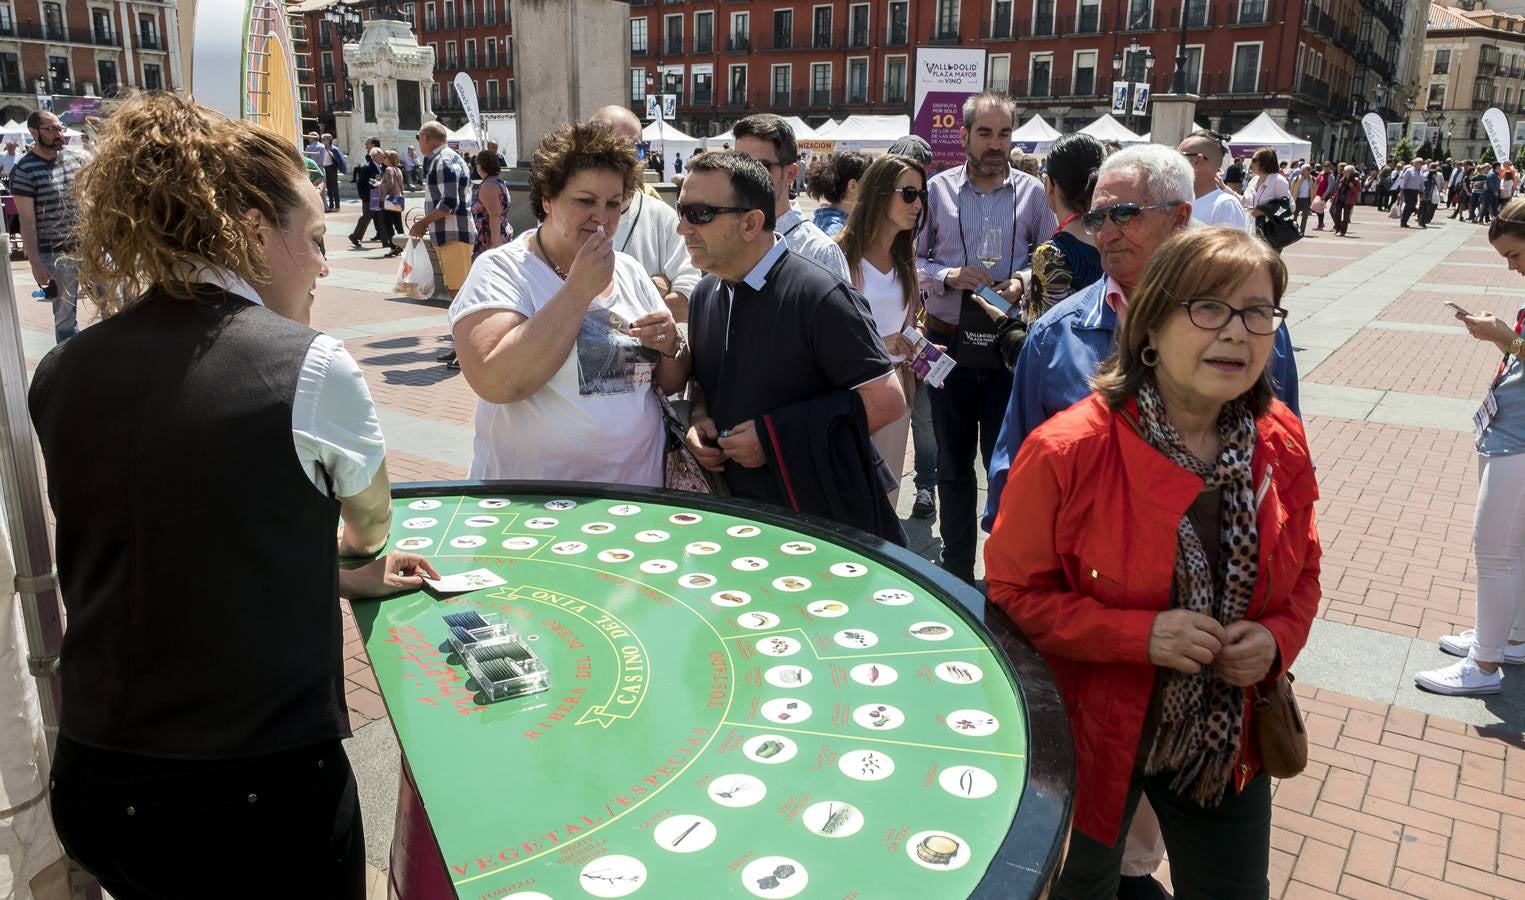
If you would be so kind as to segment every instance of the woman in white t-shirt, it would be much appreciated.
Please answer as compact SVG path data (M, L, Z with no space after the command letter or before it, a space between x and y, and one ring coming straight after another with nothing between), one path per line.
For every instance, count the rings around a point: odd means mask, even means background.
M905 156L887 155L876 159L862 175L855 205L836 240L844 254L855 286L866 297L876 327L895 366L910 409L917 385L905 358L911 347L900 333L914 321L919 308L915 262L915 240L925 221L926 195L926 169L918 162ZM910 424L910 412L870 435L881 456L899 477L903 470ZM892 506L898 497L898 488L889 495Z
M640 165L629 142L598 126L580 124L564 126L543 139L533 158L530 202L541 225L523 238L480 255L448 311L462 372L479 397L471 478L592 481L662 487L665 432L653 383L666 393L677 392L687 381L690 360L675 321L639 262L612 247L620 213L636 188Z

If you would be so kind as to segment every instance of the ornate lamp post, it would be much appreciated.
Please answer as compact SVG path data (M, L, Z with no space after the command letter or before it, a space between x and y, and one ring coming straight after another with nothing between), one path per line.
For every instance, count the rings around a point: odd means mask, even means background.
M1127 102L1125 110L1126 122L1128 129L1133 131L1134 109L1134 98L1131 80L1134 72L1133 62L1139 52L1143 52L1144 79L1147 84L1151 77L1155 59L1149 48L1141 48L1136 35L1131 38L1128 47L1127 64L1125 72L1123 52L1115 52L1112 61L1114 76L1114 83L1121 78L1128 78ZM1180 80L1184 83L1184 75L1179 75Z

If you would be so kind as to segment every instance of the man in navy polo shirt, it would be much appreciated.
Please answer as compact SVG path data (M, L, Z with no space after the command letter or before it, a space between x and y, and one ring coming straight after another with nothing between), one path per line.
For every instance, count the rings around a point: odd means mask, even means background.
M905 403L863 297L824 266L792 252L775 232L773 184L765 167L739 151L713 151L691 157L679 205L679 228L695 265L707 272L690 297L690 330L695 380L702 395L694 398L688 444L702 465L723 473L734 496L789 506L761 443L759 419L780 408L842 390L854 390L864 403L869 433L905 415Z

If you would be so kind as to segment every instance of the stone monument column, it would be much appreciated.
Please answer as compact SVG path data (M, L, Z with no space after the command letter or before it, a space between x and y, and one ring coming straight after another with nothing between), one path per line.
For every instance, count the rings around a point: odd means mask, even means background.
M535 225L528 198L528 162L545 135L570 122L588 120L597 109L607 105L628 103L629 55L628 32L629 4L618 0L514 0L515 72L517 87L517 150L522 165L504 173L512 198L510 221L517 233Z
M361 151L366 137L377 137L385 148L396 148L401 152L416 142L417 128L434 117L428 92L433 81L434 50L418 43L409 22L390 18L374 18L366 22L360 42L345 45L343 51L350 75L355 108L349 116L349 140L342 148L352 156Z

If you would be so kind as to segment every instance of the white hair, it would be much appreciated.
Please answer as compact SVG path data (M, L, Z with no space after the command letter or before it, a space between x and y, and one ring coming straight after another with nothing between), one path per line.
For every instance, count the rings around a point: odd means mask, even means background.
M1144 191L1149 200L1156 203L1172 202L1191 203L1195 200L1194 184L1195 180L1191 166L1178 150L1158 144L1145 144L1125 148L1106 158L1098 169L1097 178L1098 183L1111 172L1118 171L1128 172L1141 180Z

